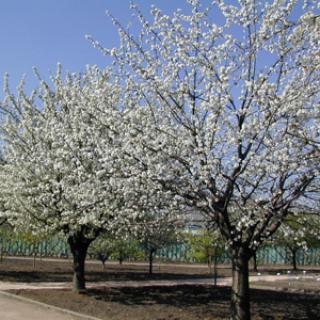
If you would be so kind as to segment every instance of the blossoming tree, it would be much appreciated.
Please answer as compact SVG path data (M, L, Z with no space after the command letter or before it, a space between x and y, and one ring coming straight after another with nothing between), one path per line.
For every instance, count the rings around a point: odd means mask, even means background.
M146 254L148 258L149 266L149 274L153 274L153 263L155 255L158 251L167 246L177 243L177 228L179 227L180 221L178 221L176 216L167 211L163 212L158 211L154 212L149 211L149 213L144 215L139 219L137 221L137 225L136 230L137 236L140 242L143 246Z
M28 228L35 232L63 232L67 238L73 257L74 280L73 286L76 291L85 289L84 264L88 247L101 231L113 228L121 219L121 207L123 203L123 191L120 180L120 171L117 167L120 143L117 133L120 121L118 106L118 88L116 84L108 84L108 76L106 72L101 72L95 67L91 67L82 75L69 75L63 80L60 67L53 81L52 85L40 79L40 88L29 96L25 94L22 83L18 89L17 95L12 94L7 87L7 95L1 106L5 120L1 127L5 161L1 174L1 189L6 215L15 226L22 229Z
M307 256L308 252L307 252L310 247L311 248L319 247L320 242L319 239L320 239L319 216L318 214L314 214L310 213L298 214L286 218L284 222L279 228L272 238L273 243L275 246L279 246L285 249L285 253L289 258L293 269L295 272L298 268L297 264L298 252L304 252Z
M127 106L131 106L126 137L128 153L134 158L141 173L176 195L175 200L202 212L207 219L215 222L227 242L232 258L232 274L231 319L250 319L250 308L248 270L248 261L263 242L274 234L284 220L294 209L296 203L306 192L317 171L314 161L315 148L308 146L291 133L310 113L319 102L320 71L319 21L316 11L316 1L310 6L300 7L300 2L290 0L261 2L252 0L227 2L222 0L213 1L211 7L203 8L199 0L188 0L192 13L185 13L179 10L169 16L154 6L151 11L152 19L148 20L134 4L132 8L141 23L141 31L137 36L124 28L118 20L112 17L120 35L120 47L106 50L98 41L91 39L92 43L104 53L114 57L114 76L122 80L126 94L122 96ZM310 123L308 129L315 135L319 135L317 128Z

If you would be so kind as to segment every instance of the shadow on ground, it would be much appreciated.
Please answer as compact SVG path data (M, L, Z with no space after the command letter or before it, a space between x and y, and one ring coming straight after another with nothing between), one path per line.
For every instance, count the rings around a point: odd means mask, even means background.
M206 319L210 320L227 319L228 315L230 294L230 288L194 285L183 285L168 287L145 287L135 288L129 287L117 288L89 289L86 294L76 294L68 290L15 290L14 292L28 297L101 318L113 320L127 320L131 319L140 320L187 320ZM251 291L253 320L313 320L320 319L320 296L253 289Z
M201 275L180 274L170 273L160 273L149 275L148 273L140 272L141 273L133 272L110 272L106 271L102 273L103 272L92 272L88 271L86 274L86 280L89 282L118 281L134 281L157 280L179 280L202 279L209 279L209 276ZM19 282L70 282L72 278L72 272L61 271L59 272L24 271L23 271L0 271L0 281Z

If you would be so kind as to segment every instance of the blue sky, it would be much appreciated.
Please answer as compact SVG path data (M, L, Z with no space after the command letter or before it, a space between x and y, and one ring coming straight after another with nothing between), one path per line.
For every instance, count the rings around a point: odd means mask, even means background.
M55 72L57 63L61 61L65 70L74 71L82 71L87 64L97 64L104 67L109 61L85 39L85 34L90 34L107 46L112 47L118 43L117 31L105 13L108 9L125 24L131 20L131 12L129 8L130 0L1 0L0 5L0 84L2 89L2 79L5 72L9 72L11 85L14 89L23 74L27 76L27 88L30 89L36 85L36 81L33 76L32 67L36 66L44 77ZM150 6L154 4L170 14L177 7L186 8L185 0L137 0L135 1L144 12L149 12ZM0 97L4 95L0 88Z
M36 86L37 82L33 75L32 67L36 66L45 78L55 72L57 63L61 62L65 70L72 71L81 71L89 64L96 64L103 67L110 62L84 38L86 34L90 34L96 39L103 43L106 47L112 47L118 45L118 33L105 12L109 9L125 26L132 18L132 13L129 7L131 0L0 0L0 99L3 95L2 90L2 81L4 73L9 72L11 87L15 88L23 75L27 75L27 89L29 90ZM148 13L152 4L153 4L170 14L177 8L189 8L185 0L134 0L144 13ZM211 0L201 0L204 5L209 4Z

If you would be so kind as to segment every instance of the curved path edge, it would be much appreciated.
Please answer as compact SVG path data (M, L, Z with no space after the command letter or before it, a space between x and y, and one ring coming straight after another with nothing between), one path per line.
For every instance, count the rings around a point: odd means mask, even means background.
M63 314L72 316L73 317L78 320L102 320L99 318L83 314L66 309L65 309L51 305L28 298L16 295L16 294L9 293L4 291L0 291L0 300L2 295L3 296L12 299L18 300L28 304L31 304L36 305L42 307L44 312L49 309L59 313L63 313Z

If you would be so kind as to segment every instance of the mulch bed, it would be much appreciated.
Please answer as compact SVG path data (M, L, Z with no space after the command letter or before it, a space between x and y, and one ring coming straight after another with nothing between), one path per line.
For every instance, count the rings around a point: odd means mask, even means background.
M230 288L224 287L215 288L208 286L193 286L155 287L90 289L84 294L79 294L66 290L12 290L13 293L46 303L107 320L194 320L198 319L209 320L228 319ZM291 320L308 319L313 320L320 319L320 297L316 295L307 295L263 290L251 289L252 299L252 320Z

